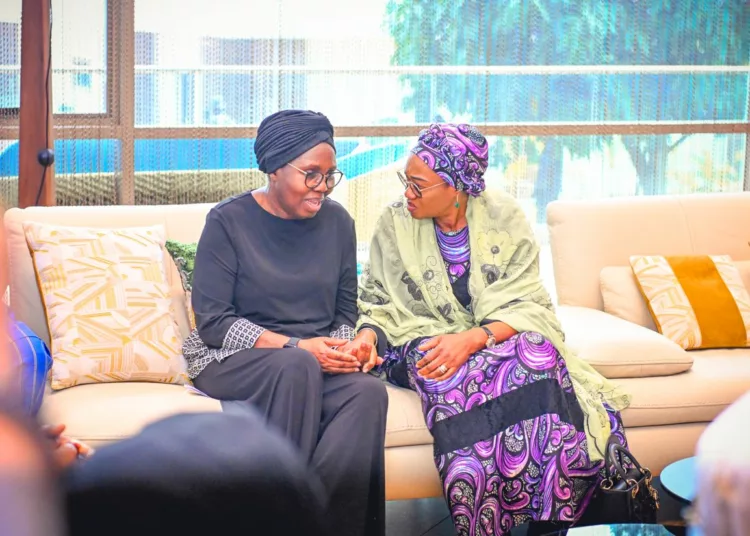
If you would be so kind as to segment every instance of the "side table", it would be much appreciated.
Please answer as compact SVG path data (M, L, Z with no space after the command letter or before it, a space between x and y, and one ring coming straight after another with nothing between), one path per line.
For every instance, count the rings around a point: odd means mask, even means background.
M660 480L663 487L668 493L684 504L691 504L695 498L696 488L696 457L690 457L673 463L664 468L660 476Z

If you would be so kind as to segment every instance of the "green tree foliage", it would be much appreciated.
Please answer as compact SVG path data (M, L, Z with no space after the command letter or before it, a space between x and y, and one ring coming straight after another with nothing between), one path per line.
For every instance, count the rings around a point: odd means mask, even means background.
M387 9L386 24L397 45L391 62L400 66L503 65L748 65L750 61L750 1L738 0L390 0ZM406 109L414 110L418 122L434 121L440 108L470 117L473 122L571 122L638 121L649 122L747 120L748 94L748 74L736 74L646 74L638 72L625 74L461 75L409 74L402 79L413 90L404 103ZM621 137L637 171L640 191L648 195L665 191L667 155L688 136L627 135ZM567 150L580 157L612 139L605 136L560 137Z

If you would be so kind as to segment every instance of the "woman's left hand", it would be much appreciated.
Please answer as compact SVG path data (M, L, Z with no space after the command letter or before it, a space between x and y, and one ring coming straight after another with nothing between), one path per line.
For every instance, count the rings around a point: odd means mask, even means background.
M383 363L383 359L377 355L377 350L375 346L375 337L373 331L369 330L363 330L351 341L337 350L355 356L362 366L362 371L366 373Z
M486 336L482 330L477 331L473 329L462 333L437 336L421 344L419 350L428 353L415 364L419 370L419 375L424 378L439 381L447 379L454 375L461 366L469 360L470 356L484 347L483 336L486 341Z

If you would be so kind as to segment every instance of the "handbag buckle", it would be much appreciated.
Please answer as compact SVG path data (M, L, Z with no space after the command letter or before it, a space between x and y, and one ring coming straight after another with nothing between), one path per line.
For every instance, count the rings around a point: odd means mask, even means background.
M613 486L613 482L611 478L605 478L600 485L601 489L606 490L611 490Z

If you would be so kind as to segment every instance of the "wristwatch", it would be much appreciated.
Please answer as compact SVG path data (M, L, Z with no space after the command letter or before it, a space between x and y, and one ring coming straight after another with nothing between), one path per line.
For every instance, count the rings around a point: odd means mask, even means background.
M488 338L485 344L486 348L494 348L496 345L496 339L493 333L490 329L485 326L480 326L480 327L488 336Z
M283 348L297 348L299 344L300 340L300 338L296 337L291 337L283 346Z

